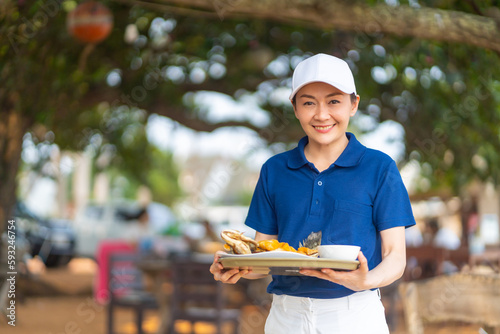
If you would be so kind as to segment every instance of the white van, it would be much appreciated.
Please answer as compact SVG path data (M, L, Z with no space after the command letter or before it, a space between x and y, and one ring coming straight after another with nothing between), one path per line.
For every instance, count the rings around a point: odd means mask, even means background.
M76 254L79 256L95 258L97 248L100 241L112 239L126 239L138 229L139 221L135 218L142 209L138 202L128 201L119 201L103 204L90 202L79 211L75 218L74 225L77 239L76 246ZM146 209L149 216L149 226L153 234L161 234L176 223L176 218L170 209L163 204L151 202Z

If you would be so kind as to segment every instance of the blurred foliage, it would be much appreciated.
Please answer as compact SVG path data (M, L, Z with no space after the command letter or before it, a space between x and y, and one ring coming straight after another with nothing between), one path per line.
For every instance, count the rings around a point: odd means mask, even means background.
M127 184L122 194L123 198L136 199L138 187L145 185L151 190L154 200L171 206L182 193L178 183L178 170L170 152L162 151L147 140L146 129L147 114L140 110L122 110L127 107L123 106L103 116L100 121L104 122L104 127L108 131L95 131L89 141L91 142L95 150L95 162L96 172L107 171L111 170L113 175L112 188L120 187L121 182Z
M176 164L174 163L172 155L168 152L164 152L158 149L154 149L152 153L152 168L148 171L147 180L153 194L153 200L170 205L174 203L182 193L178 183L178 172Z
M174 169L165 168L165 175L155 169L160 160L172 165L171 158L148 151L143 127L149 113L159 113L198 131L212 131L223 124L215 124L204 116L204 107L187 98L186 92L213 91L225 93L240 101L247 93L257 95L262 108L269 111L270 125L267 132L241 120L234 123L255 129L268 142L295 142L303 135L298 123L293 120L292 108L276 99L276 88L289 87L292 70L299 61L312 53L323 52L338 56L348 61L354 71L361 101L360 112L372 118L372 125L358 130L368 132L384 121L392 120L401 124L405 131L406 152L401 165L409 161L419 161L425 177L433 187L453 187L456 192L474 178L500 183L500 130L500 93L498 53L465 45L403 38L377 33L372 34L328 31L261 20L223 20L181 16L111 1L103 1L114 13L114 28L109 38L92 49L74 40L67 32L65 22L67 10L76 4L72 1L17 1L2 2L0 13L0 103L21 110L28 121L56 134L54 140L62 149L81 150L97 141L96 156L112 151L111 165L117 166L140 182L156 187L155 196L169 198L170 181L161 179L175 177ZM473 1L428 0L418 2L418 6L466 12L475 15L486 15L499 6L499 0ZM416 1L391 1L390 3L416 5ZM382 1L369 0L369 4L386 3Z
M236 201L237 204L243 206L249 206L251 202L251 200L253 196L253 191L241 191Z

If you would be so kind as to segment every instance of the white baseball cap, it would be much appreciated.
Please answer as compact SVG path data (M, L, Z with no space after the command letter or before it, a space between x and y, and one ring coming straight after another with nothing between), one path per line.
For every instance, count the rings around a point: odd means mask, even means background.
M353 76L348 64L343 60L333 56L320 53L304 60L298 64L294 71L292 79L292 92L289 99L292 100L296 93L304 86L310 83L317 82L323 82L333 86L347 94L357 93Z

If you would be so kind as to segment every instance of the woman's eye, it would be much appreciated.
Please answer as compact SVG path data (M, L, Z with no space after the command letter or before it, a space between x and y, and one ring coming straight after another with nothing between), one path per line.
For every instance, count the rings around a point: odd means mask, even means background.
M341 102L337 100L336 100L332 100L328 103L332 104L336 104Z
M305 102L303 102L305 103L302 105L307 106L313 105L313 102L309 101Z

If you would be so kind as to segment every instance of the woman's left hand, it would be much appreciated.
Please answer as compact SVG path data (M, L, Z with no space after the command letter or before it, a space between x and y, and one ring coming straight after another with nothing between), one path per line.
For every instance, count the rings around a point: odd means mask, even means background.
M326 268L319 270L304 269L300 270L300 273L307 276L315 277L333 282L346 287L354 291L361 291L373 288L369 285L368 280L368 275L369 271L367 259L360 250L358 255L358 259L360 263L358 269L351 271L338 271L331 269Z

